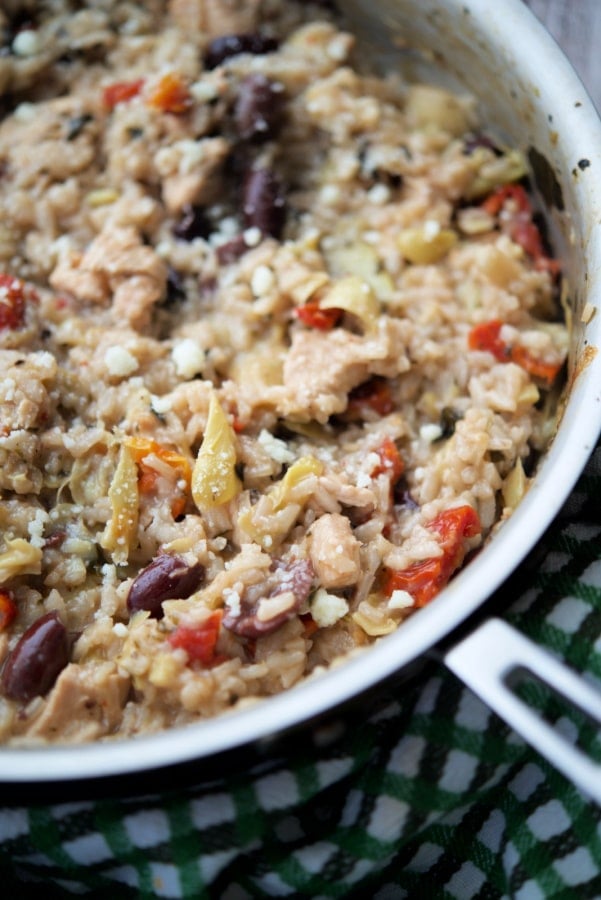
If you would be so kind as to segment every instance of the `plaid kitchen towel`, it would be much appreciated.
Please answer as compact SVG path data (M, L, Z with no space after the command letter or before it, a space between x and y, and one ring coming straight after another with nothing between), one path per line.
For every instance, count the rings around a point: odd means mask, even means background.
M424 679L406 684L342 739L309 756L301 745L296 755L218 782L150 797L0 809L0 861L2 896L63 897L80 894L101 898L219 898L225 900L267 897L356 898L457 898L461 900L537 900L543 898L594 900L601 897L601 811L532 750L450 673L434 667ZM601 679L601 451L598 447L561 515L542 540L535 568L518 573L502 590L518 598L504 615L515 626L593 680ZM542 709L601 761L601 733L572 709L556 707L539 686L526 686L528 701Z

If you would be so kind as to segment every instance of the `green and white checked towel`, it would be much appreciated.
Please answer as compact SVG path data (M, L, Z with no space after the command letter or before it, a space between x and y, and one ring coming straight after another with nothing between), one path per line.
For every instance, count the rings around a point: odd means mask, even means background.
M349 897L395 900L406 897L469 900L601 899L601 811L546 763L451 674L436 667L420 680L406 684L377 711L340 740L310 757L301 745L296 755L224 780L158 796L22 808L0 807L0 864L2 897L66 897L77 894L101 898L222 898L226 900L265 897ZM601 447L597 449L565 509L544 538L535 572L512 578L502 590L515 601L504 615L511 623L595 681L601 678ZM528 700L562 721L558 724L601 761L601 733L569 709L555 708L540 688L529 687Z

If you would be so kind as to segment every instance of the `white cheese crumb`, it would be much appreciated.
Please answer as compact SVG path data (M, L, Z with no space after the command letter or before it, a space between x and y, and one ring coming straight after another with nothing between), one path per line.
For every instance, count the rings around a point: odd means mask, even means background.
M123 347L117 346L112 346L107 349L104 356L104 360L110 375L115 376L125 377L132 374L138 369L139 365L138 361L135 356Z
M380 206L386 203L390 200L390 190L385 184L375 184L368 192L367 196L369 201Z
M254 226L247 229L243 232L243 238L245 243L247 247L255 247L261 242L262 238L262 231L258 227Z
M423 425L420 429L420 438L429 443L434 442L442 436L443 432L442 428L436 424L432 423Z
M267 429L263 429L258 436L258 441L270 457L276 461L283 464L288 463L292 463L295 459L295 454L289 450L285 442L273 436Z
M415 603L414 598L407 591L401 590L394 590L388 602L388 607L391 609L404 609L413 607Z
M201 80L190 85L189 91L197 102L202 103L207 103L218 98L218 93L216 85L205 80Z
M28 102L21 102L15 109L13 115L18 122L25 123L33 121L38 114L38 109L36 104Z
M347 601L343 598L333 594L329 594L323 587L316 591L311 604L311 614L314 620L319 627L328 627L334 624L345 615L349 612L349 607Z
M326 49L326 52L330 59L336 62L342 62L347 59L349 48L349 43L347 35L338 35L329 42Z
M251 289L255 298L259 298L272 291L275 285L275 276L273 270L269 267L265 265L260 265L255 268L251 277Z
M333 205L339 202L341 194L340 189L337 185L327 184L320 189L320 201L327 205Z
M40 39L38 33L32 29L22 29L15 37L12 43L11 48L14 54L21 57L31 57L38 53L40 49Z
M237 591L227 588L222 591L222 596L225 604L235 617L239 616L241 612L241 605L240 607L241 600L240 595Z
M172 351L172 358L174 362L178 376L185 378L190 379L201 372L205 363L205 355L203 350L196 342L189 338L186 338L175 345Z
M151 406L154 412L160 415L169 411L172 407L172 403L171 398L167 395L163 396L151 395Z
M43 548L45 543L43 533L45 525L49 520L48 514L43 509L38 509L33 520L28 523L28 531L30 538L30 543L32 547Z
M127 626L124 623L118 622L113 625L112 631L117 637L121 637L123 638L127 636L128 632Z
M357 477L356 482L356 487L361 488L365 488L370 486L372 480L370 475L364 472L360 472Z
M440 233L441 229L440 223L436 220L428 220L424 223L423 230L423 234L426 240L432 240Z

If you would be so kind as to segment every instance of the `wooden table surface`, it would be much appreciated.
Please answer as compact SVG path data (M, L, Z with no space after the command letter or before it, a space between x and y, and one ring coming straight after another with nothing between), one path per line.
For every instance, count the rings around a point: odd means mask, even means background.
M601 110L601 0L524 0L527 4L547 28L560 45L572 63L600 112ZM549 73L549 77L553 78L553 73Z

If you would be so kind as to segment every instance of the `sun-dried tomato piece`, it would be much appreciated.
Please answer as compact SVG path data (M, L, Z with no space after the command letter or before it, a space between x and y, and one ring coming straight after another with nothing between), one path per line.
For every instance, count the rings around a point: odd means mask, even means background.
M102 98L104 106L110 110L120 103L126 102L137 96L141 91L144 84L144 79L136 79L136 80L117 82L108 85L103 89Z
M0 590L0 633L8 628L16 616L17 613L17 609L12 592L4 590Z
M39 298L36 291L20 279L6 273L0 273L0 331L20 328L24 326L27 302L38 302Z
M404 462L394 441L389 437L385 437L376 452L380 460L371 473L372 477L376 477L381 474L390 474L393 486L404 472L405 466Z
M344 310L334 307L322 309L316 301L308 301L307 303L294 309L294 316L308 327L324 331L330 330L338 324L344 314Z
M189 110L193 102L192 96L184 82L177 74L171 72L163 75L146 98L147 105L160 111L175 114L182 114Z
M176 630L169 635L168 640L173 648L180 648L185 650L191 662L197 662L204 666L209 667L219 662L220 658L216 656L216 648L223 614L222 610L216 610L210 614L206 620L199 625L191 626L180 625Z
M386 575L383 587L384 595L389 596L396 590L406 591L414 598L416 607L422 607L435 597L448 582L452 575L462 564L465 554L464 540L480 534L481 527L478 515L470 505L464 505L443 511L426 525L428 530L436 532L441 538L440 545L443 552L441 556L419 561L402 570L389 570Z
M518 344L512 345L507 344L501 337L501 330L504 324L499 320L493 320L475 325L468 334L468 345L470 349L490 352L499 362L512 362L518 365L531 375L549 386L554 382L562 367L562 363L548 363L533 356L528 349Z

